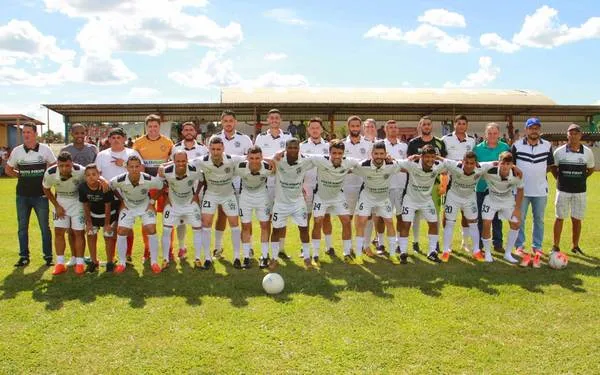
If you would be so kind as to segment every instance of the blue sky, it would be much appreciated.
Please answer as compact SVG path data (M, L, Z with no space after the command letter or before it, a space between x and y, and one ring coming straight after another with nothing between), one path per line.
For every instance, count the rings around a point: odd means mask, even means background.
M598 64L600 56L600 4L596 1L507 1L503 2L463 1L308 1L303 2L171 0L139 0L0 0L3 10L0 14L0 85L4 94L0 106L0 113L19 112L47 119L40 103L218 102L220 88L230 86L267 87L314 86L329 87L464 87L502 89L530 89L540 91L561 104L600 104ZM51 123L53 129L62 130L61 117L52 114Z

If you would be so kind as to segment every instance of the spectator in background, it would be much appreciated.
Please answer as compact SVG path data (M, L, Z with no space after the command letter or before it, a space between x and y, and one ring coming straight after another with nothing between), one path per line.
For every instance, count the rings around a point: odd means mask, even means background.
M0 177L4 175L5 173L6 162L8 158L8 154L7 149L6 147L2 147L1 149L0 147Z
M133 147L133 143L134 143L131 137L128 137L127 144L126 142L126 147L131 148Z
M377 138L380 139L386 139L386 134L383 124L377 131Z
M88 141L87 143L85 142L86 136L86 130L85 126L79 123L77 123L72 125L70 131L73 141L61 149L60 152L66 151L70 153L72 158L73 163L75 163L84 166L84 167L94 162L98 153L98 148L92 143L90 143L91 137L87 137Z
M306 139L306 127L304 123L304 121L300 121L300 124L298 125L297 130L298 138L303 141L304 140Z
M294 121L290 121L287 129L290 134L294 137L296 137L298 132L298 128L297 127L293 122Z
M364 138L371 142L375 142L378 136L377 134L376 123L374 119L370 118L364 121L363 126L363 134Z

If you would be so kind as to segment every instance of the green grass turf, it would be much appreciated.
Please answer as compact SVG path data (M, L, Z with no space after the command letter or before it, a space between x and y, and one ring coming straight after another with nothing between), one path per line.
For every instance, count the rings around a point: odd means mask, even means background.
M189 262L156 276L140 264L141 238L138 232L134 268L119 276L102 272L77 278L72 272L55 278L42 264L39 232L34 218L31 223L32 264L24 269L13 268L18 252L13 180L0 179L0 239L0 330L0 373L283 373L600 373L598 314L600 310L600 240L599 175L590 178L587 217L582 232L582 247L589 257L571 256L568 268L557 272L545 266L538 270L510 266L499 259L493 264L477 264L459 250L448 264L434 265L421 256L411 256L410 266L394 266L385 259L368 259L364 267L350 266L324 255L320 270L304 271L298 258L279 269L287 284L284 293L275 297L266 296L261 287L262 269L239 271L231 268L231 245L226 237L226 262L217 262L214 271L195 271ZM554 204L548 204L544 249L550 248ZM287 251L296 255L300 248L296 229L289 225ZM570 224L566 224L562 245L568 251ZM339 226L336 222L335 239L338 252L341 247ZM423 233L422 246L427 245Z

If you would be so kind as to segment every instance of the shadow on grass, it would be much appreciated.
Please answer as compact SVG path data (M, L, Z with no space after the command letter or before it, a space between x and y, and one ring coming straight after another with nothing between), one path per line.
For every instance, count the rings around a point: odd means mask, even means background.
M393 288L407 288L418 289L425 295L435 298L442 297L446 287L451 286L474 289L489 295L500 295L498 287L515 285L533 293L543 293L546 286L556 285L576 293L586 293L581 276L600 276L596 258L573 256L568 268L558 271L548 268L546 262L542 269L522 268L506 263L499 254L494 254L495 262L491 264L474 262L468 253L456 252L447 264L435 264L427 260L423 255L411 254L407 265L392 265L387 258L378 257L367 259L362 266L346 264L337 257L330 258L325 255L319 268L307 270L301 265L302 260L298 258L281 263L277 271L283 276L286 286L282 293L271 298L278 303L288 303L298 294L320 297L336 303L342 300L341 293L348 291L371 294L381 298L391 299L395 296L387 291ZM78 276L71 272L54 277L42 278L51 269L42 266L28 273L28 268L17 268L5 278L0 286L0 299L14 299L19 293L32 292L33 300L45 303L48 310L60 310L69 300L88 304L103 296L114 296L128 299L131 308L143 308L149 299L176 296L183 297L189 305L197 306L202 304L202 297L227 298L233 307L242 308L247 307L249 298L266 296L260 283L267 272L258 268L256 260L249 271L234 269L230 260L217 261L217 269L197 270L187 261L179 263L157 275L153 274L147 265L128 266L127 271L120 275L103 272Z

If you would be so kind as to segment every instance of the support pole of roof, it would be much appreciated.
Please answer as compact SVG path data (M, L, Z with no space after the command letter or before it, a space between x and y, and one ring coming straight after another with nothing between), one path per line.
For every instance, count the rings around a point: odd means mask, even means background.
M22 134L20 126L20 116L17 116L16 121L16 126L17 140L17 144L22 144L23 142L22 138ZM36 133L37 135L37 132Z
M70 131L70 128L69 117L65 115L63 115L64 129L64 131L65 143L68 144L68 139Z

